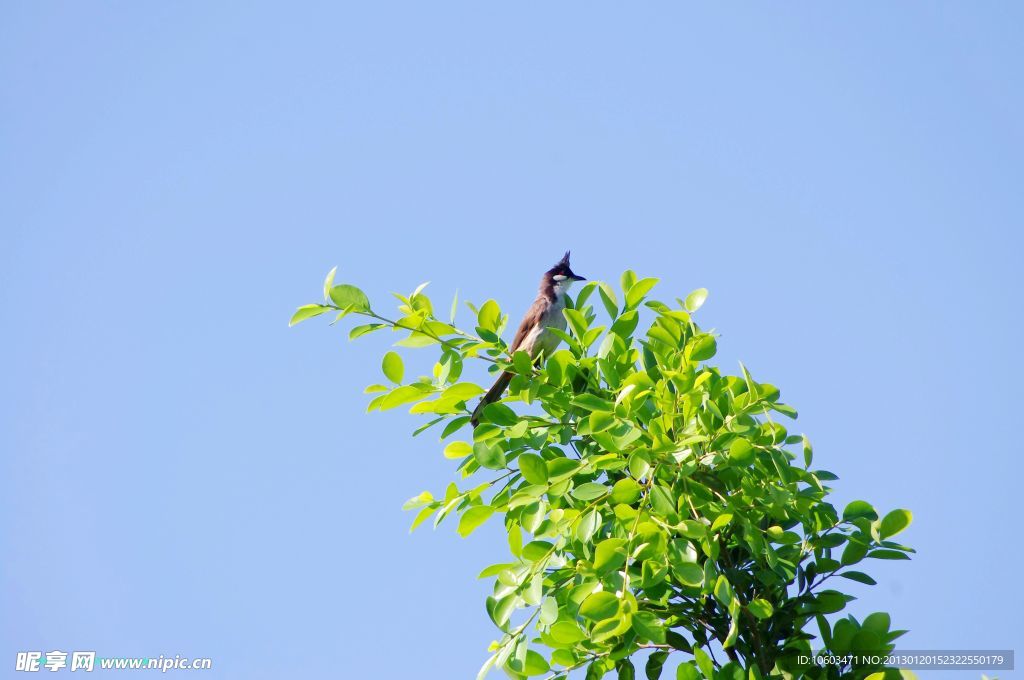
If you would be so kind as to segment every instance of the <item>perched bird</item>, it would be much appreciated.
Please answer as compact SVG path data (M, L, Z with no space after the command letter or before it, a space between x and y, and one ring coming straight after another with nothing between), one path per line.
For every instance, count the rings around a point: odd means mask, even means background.
M572 272L569 261L571 253L567 251L559 262L544 274L541 280L537 297L525 315L509 348L510 354L522 350L536 361L542 355L549 356L560 342L559 336L549 332L548 328L566 329L566 320L561 311L565 308L565 297L572 283L586 279ZM505 370L500 376L488 392L484 395L472 414L471 423L475 427L485 406L500 399L514 375Z

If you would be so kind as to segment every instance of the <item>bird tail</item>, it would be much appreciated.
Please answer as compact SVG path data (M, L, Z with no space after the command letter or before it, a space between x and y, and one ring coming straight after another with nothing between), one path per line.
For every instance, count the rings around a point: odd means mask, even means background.
M471 424L475 427L478 423L480 415L485 406L500 399L513 377L513 373L506 371L501 374L491 388L481 399L474 411L471 417Z

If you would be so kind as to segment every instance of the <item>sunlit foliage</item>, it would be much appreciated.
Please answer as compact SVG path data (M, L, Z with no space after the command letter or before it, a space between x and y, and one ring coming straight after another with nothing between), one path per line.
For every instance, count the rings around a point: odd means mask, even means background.
M774 385L756 380L744 366L733 376L708 363L716 355L716 335L701 330L693 317L708 296L702 288L671 305L647 298L658 280L625 272L617 288L603 282L587 283L565 313L568 323L561 348L534 364L522 351L510 357L501 336L508 319L493 299L474 307L471 331L456 327L457 300L446 320L439 319L422 286L410 295L398 295L398 316L382 316L357 287L335 284L333 270L324 285L324 302L300 307L291 323L323 314L363 319L348 332L352 339L384 331L399 332L398 350L429 349L438 355L431 376L408 376L400 352L387 350L380 365L385 382L368 387L370 411L409 406L410 412L428 418L415 434L437 428L442 456L458 461L458 478L441 494L424 491L405 504L416 513L412 527L452 517L464 537L486 522L503 522L509 552L479 574L495 581L485 608L500 633L480 674L499 667L512 678L539 676L562 679L577 667L590 680L612 673L630 680L639 664L651 680L674 666L676 678L829 678L900 677L900 672L848 663L822 667L799 659L814 652L887 652L904 631L892 630L888 614L838 617L853 597L841 591L843 579L871 585L876 582L861 569L873 559L907 559L911 549L891 540L910 523L910 512L898 508L882 516L867 502L855 501L840 512L826 500L835 474L814 467L810 440L788 429L797 414ZM463 376L466 364L475 360L516 374L503 401L486 406L480 424L471 430L468 416L483 388Z

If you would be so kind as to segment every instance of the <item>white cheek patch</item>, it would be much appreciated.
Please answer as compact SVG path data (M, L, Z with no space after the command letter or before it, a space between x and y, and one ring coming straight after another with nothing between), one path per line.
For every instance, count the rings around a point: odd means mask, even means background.
M567 277L565 275L557 274L552 277L554 281L561 282L566 281Z

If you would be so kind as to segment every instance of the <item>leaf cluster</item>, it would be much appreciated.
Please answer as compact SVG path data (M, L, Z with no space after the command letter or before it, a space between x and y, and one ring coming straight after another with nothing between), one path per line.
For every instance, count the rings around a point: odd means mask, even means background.
M843 579L873 585L863 566L871 560L907 559L912 549L892 539L910 523L911 513L898 509L881 516L869 502L855 501L840 511L827 501L834 474L814 466L810 440L786 427L798 415L774 385L756 380L744 365L733 376L708 363L717 354L716 334L701 330L693 317L708 295L702 288L671 305L647 297L658 281L625 272L617 289L605 282L589 282L565 311L564 347L535 363L522 351L511 356L501 336L508 319L493 299L474 307L471 331L456 327L457 296L447 320L438 319L422 285L409 295L398 295L398 317L380 316L359 288L334 282L333 270L324 285L324 302L298 308L292 324L324 313L369 318L348 332L353 339L384 330L399 333L398 348L432 348L438 354L431 375L408 378L402 357L392 349L381 360L385 383L368 386L370 412L404 406L429 418L414 434L439 426L444 456L457 462L457 477L442 494L420 493L404 505L417 513L411 528L455 516L463 537L497 517L508 536L508 556L482 570L480 577L495 580L486 610L499 632L480 677L496 666L514 679L538 676L561 678L582 667L588 680L616 671L619 678L633 678L642 657L647 678L660 678L668 657L677 655L676 678L900 677L893 669L847 665L821 667L799 662L814 650L837 654L890 651L903 630L892 630L887 614L837 618L853 598L842 590ZM515 375L504 400L487 406L477 427L468 427L473 400L484 388L463 378L464 365L474 359Z

